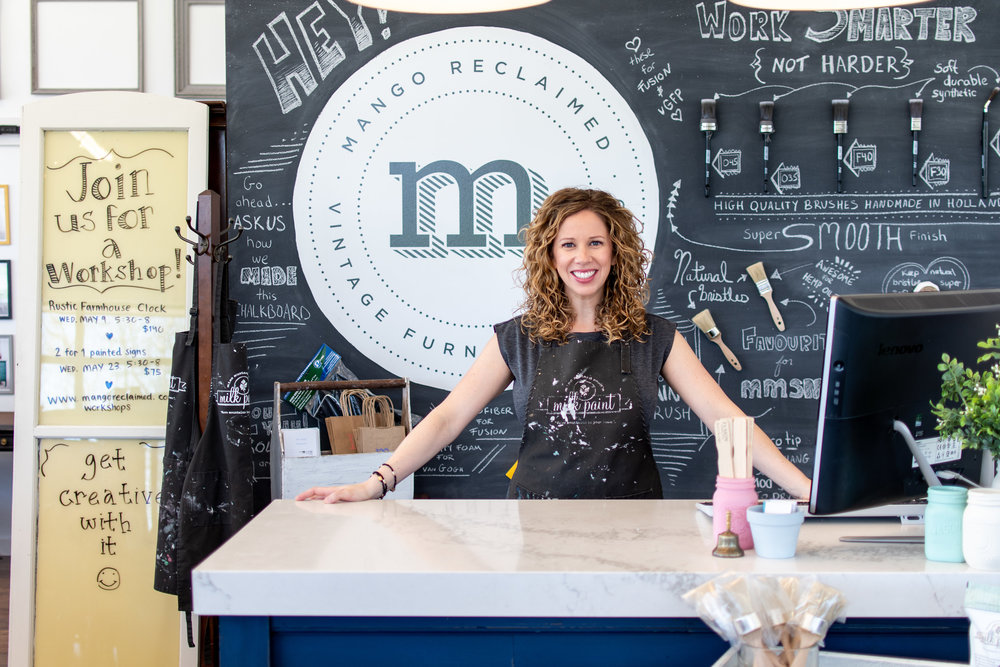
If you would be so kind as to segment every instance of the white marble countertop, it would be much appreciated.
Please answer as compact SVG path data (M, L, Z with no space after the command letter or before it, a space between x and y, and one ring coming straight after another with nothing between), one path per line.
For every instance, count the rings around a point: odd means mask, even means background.
M714 558L711 519L696 509L693 501L615 501L403 500L331 505L277 499L193 572L194 612L204 615L335 616L580 617L691 617L696 613L680 596L700 583L728 571L788 575L812 575L845 593L848 617L964 617L964 590L969 581L997 583L1000 573L975 570L966 565L926 561L921 544L840 543L840 535L922 534L922 526L902 525L896 520L808 520L802 527L795 559L760 559L751 550L741 559Z

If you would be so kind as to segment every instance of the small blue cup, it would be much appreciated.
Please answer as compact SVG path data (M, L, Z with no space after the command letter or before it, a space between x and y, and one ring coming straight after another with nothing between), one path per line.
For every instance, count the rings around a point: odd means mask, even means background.
M795 555L799 530L803 522L805 513L801 508L792 513L764 513L762 505L758 504L747 508L747 521L750 526L756 553L759 557L779 559L791 558Z

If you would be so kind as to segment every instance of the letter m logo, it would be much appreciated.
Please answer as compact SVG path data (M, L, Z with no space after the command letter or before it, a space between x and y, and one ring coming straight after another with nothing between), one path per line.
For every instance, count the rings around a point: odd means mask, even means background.
M491 161L473 172L458 162L440 159L418 170L415 162L390 162L389 173L401 178L401 234L390 234L390 247L400 254L411 257L432 257L441 258L453 255L468 257L500 257L507 253L521 255L523 245L518 233L530 223L532 210L538 207L548 194L543 178L535 172L530 172L516 162L508 160ZM512 197L513 219L496 220L498 196ZM439 195L451 188L457 189L457 211L443 210L439 204ZM454 231L457 216L457 233L439 234L438 229L446 225ZM502 236L495 232L499 229L511 230Z

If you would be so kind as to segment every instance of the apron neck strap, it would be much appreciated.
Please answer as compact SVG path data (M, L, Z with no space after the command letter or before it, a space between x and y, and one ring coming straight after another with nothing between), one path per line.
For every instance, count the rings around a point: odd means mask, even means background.
M621 373L624 375L630 375L632 371L631 368L631 363L630 344L628 341L622 340L620 344L621 356Z

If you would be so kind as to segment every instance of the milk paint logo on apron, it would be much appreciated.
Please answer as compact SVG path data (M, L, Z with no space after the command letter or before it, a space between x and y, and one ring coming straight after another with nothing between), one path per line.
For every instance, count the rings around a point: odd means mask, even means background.
M549 396L545 397L544 410L551 416L557 416L568 423L586 419L588 415L617 414L632 408L632 400L623 397L620 392L609 392L600 381L585 374L577 376L568 388L565 396Z
M515 276L524 248L518 235L548 193L565 186L603 188L618 197L643 221L646 247L654 247L659 213L659 195L651 147L632 111L616 90L594 67L570 51L531 34L496 27L464 27L423 35L390 47L351 76L328 100L311 130L298 169L293 198L296 242L307 284L326 317L359 352L394 374L440 389L452 389L492 334L492 325L511 316L523 297Z
M231 377L224 388L220 388L216 393L216 400L220 408L246 408L249 402L249 377L248 372L238 372Z

